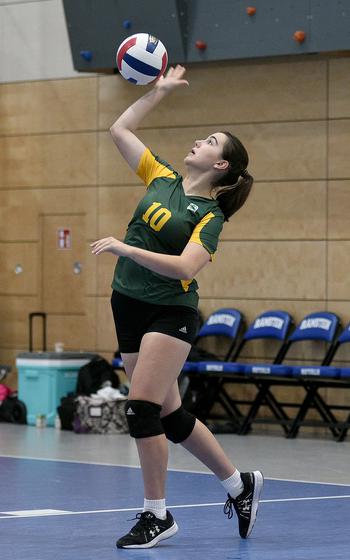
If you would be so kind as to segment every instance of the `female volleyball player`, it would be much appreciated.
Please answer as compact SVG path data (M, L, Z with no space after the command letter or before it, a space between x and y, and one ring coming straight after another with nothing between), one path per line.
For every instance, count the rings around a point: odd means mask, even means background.
M228 495L224 511L231 519L234 508L237 513L241 538L248 537L253 527L263 483L262 472L240 473L229 460L211 432L204 425L182 407L177 382L177 378L187 357L197 332L197 284L193 277L212 259L223 224L243 205L251 190L253 179L247 171L248 155L240 141L228 132L216 132L203 140L196 140L192 150L185 156L186 176L182 177L167 163L155 156L134 134L143 118L169 93L188 82L184 78L185 68L177 66L156 82L153 89L130 106L110 128L113 140L122 155L147 186L147 191L137 207L123 242L109 236L91 244L95 256L108 251L119 257L113 280L112 306L119 346L127 375L131 383L125 410L131 436L135 437L144 481L144 509L136 517L138 521L128 534L116 541L119 548L149 548L175 534L179 528L165 504L165 486L168 456L167 439L181 444L217 475Z

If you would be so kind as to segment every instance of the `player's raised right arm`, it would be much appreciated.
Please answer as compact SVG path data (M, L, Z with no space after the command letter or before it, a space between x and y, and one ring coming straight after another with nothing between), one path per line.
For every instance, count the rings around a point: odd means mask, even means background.
M129 107L116 121L111 127L110 130L113 140L121 154L133 170L136 171L141 157L145 149L145 145L134 133L144 118L153 108L157 106L162 99L175 88L180 85L189 84L183 77L186 69L179 65L174 68L170 68L166 76L159 79L153 88Z

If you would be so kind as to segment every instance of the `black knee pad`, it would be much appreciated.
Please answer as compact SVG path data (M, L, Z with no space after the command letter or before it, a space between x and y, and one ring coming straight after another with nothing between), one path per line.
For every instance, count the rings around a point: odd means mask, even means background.
M155 436L165 433L160 418L161 406L152 402L141 400L127 400L125 406L125 413L129 428L130 435L135 438L142 438Z
M170 414L162 418L161 419L166 437L174 443L180 443L187 439L192 432L194 428L196 420L195 416L184 409L182 405L179 408Z

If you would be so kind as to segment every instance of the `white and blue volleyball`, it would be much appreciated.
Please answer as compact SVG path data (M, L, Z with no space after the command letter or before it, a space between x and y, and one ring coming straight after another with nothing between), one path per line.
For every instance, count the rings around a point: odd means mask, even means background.
M152 35L145 33L137 33L125 39L118 48L116 58L118 70L123 77L130 82L137 85L146 85L156 80L165 72L168 62L168 57L166 49L162 42Z

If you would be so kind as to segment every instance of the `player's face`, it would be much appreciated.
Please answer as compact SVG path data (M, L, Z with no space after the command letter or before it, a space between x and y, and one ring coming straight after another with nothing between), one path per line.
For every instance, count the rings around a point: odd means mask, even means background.
M201 140L196 140L193 147L186 157L184 161L186 165L200 169L204 171L210 169L219 162L223 161L222 154L224 145L227 139L225 134L218 132L212 134L205 139Z

